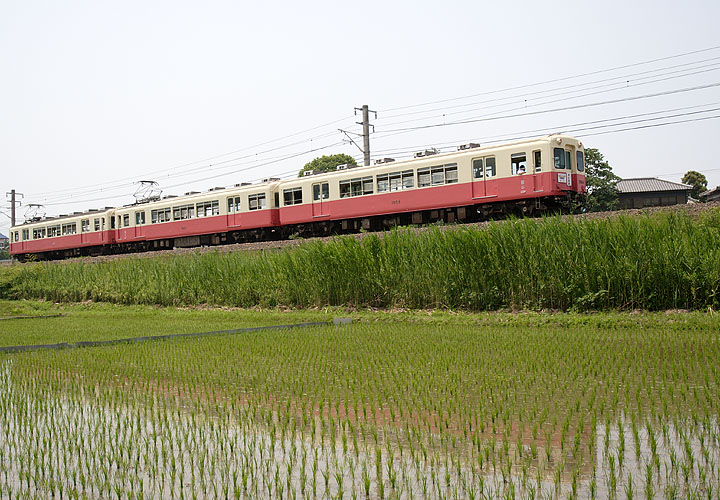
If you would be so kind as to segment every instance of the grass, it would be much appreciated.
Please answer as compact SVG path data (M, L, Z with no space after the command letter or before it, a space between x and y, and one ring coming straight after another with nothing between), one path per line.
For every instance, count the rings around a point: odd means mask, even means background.
M404 323L416 325L504 327L511 328L615 328L640 329L661 327L670 331L681 331L714 328L720 323L720 316L713 313L687 312L681 311L656 313L639 311L632 314L614 312L591 314L582 313L500 312L471 313L460 311L434 310L382 310L329 307L314 310L304 309L277 309L179 308L139 305L129 306L107 303L55 303L33 300L10 301L0 299L0 346L11 345L45 344L99 340L108 340L140 336L203 332L262 326L322 321L332 321L334 317L351 317L355 322L370 323ZM7 320L2 319L20 316L43 316L60 315L56 317Z
M0 356L0 463L6 464L0 482L3 497L168 498L366 498L408 498L606 498L611 496L641 498L690 497L717 498L720 474L720 370L720 333L716 316L696 313L622 315L613 314L458 314L445 311L376 312L355 311L358 321L348 326L260 332L239 335ZM206 320L241 311L193 311L89 304L51 307L88 318L126 310L130 322L143 322L142 312L181 318L207 313ZM270 315L302 315L307 313L271 311ZM309 311L310 317L338 311Z
M140 336L203 332L316 321L332 321L333 316L326 311L304 311L215 310L181 309L141 306L125 306L99 303L77 304L55 304L38 301L14 301L0 300L0 317L53 315L58 314L63 316L48 318L34 318L0 321L0 345L20 345L117 339Z
M247 307L314 307L337 306L393 308L448 308L474 311L506 309L612 310L717 309L720 303L720 212L717 208L695 216L682 212L662 212L651 215L579 220L554 217L537 220L518 220L494 223L480 229L461 227L445 230L433 229L423 232L405 229L364 238L340 237L327 242L309 242L294 248L266 252L208 253L137 259L129 258L91 264L77 262L27 265L9 269L2 281L5 296L76 302L89 300L131 304L190 305L206 304Z

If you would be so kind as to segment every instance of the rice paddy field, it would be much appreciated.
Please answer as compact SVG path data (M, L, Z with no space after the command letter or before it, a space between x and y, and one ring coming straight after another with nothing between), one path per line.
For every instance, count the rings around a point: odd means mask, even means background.
M0 498L193 499L197 498L384 499L557 499L582 498L645 499L720 499L720 324L713 312L562 314L459 313L416 311L397 313L357 311L351 324L62 350L0 355ZM159 325L147 322L146 314L163 318L166 325L206 325L212 331L217 322L253 324L262 314L248 311L206 311L85 304L77 305L0 301L4 314L61 312L61 317L0 322L0 335L6 345L20 333L35 331L38 340L78 340L84 330L61 325L106 325L94 335L109 339L123 323L150 335ZM340 310L284 311L263 311L273 322L330 319Z

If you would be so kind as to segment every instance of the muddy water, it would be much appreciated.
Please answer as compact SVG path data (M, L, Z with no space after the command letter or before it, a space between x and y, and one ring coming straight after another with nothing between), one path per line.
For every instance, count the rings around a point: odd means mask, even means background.
M406 428L352 427L346 422L313 416L306 426L260 409L206 412L157 404L135 404L86 395L81 387L76 391L50 391L30 381L14 379L8 364L0 372L0 498L260 498L396 498L400 499L429 498L674 498L718 498L720 453L718 419L677 422L667 420L650 427L622 415L609 423L598 423L595 434L588 433L579 453L541 440L535 447L515 440L450 438Z

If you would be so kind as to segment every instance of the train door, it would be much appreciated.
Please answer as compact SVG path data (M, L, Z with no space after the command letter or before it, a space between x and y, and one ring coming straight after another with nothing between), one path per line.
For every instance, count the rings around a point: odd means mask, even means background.
M496 177L497 176L496 159L492 157L478 158L472 160L473 172L472 195L473 199L496 197L498 193L498 189Z
M329 183L316 183L312 185L313 199L312 206L313 216L324 216L329 215L329 208L327 200L329 199Z
M542 184L542 178L541 174L542 170L542 157L541 150L534 150L532 153L532 162L533 192L540 192L545 190Z
M144 229L146 220L145 217L145 211L135 211L135 225L134 229L136 238L142 238L146 235Z
M226 222L228 227L237 227L241 225L241 199L240 195L235 197L227 197L227 220Z
M472 198L474 199L481 198L485 197L484 166L484 162L483 158L477 158L472 160L472 174L473 178L472 183Z

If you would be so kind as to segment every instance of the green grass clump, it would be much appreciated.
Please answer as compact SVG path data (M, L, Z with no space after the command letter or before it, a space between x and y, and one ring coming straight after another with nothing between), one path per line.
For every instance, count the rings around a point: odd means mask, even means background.
M514 220L490 224L483 228L463 227L422 231L407 229L362 238L340 237L327 242L309 242L291 249L260 252L208 253L137 259L129 258L90 264L80 262L24 265L5 288L8 296L65 301L97 300L129 304L211 304L249 307L281 305L295 307L346 305L372 307L443 308L472 310L521 309L599 310L614 309L716 309L720 302L720 211L714 209L697 216L671 211L639 216L621 216L610 219L578 219L554 217L536 220Z

